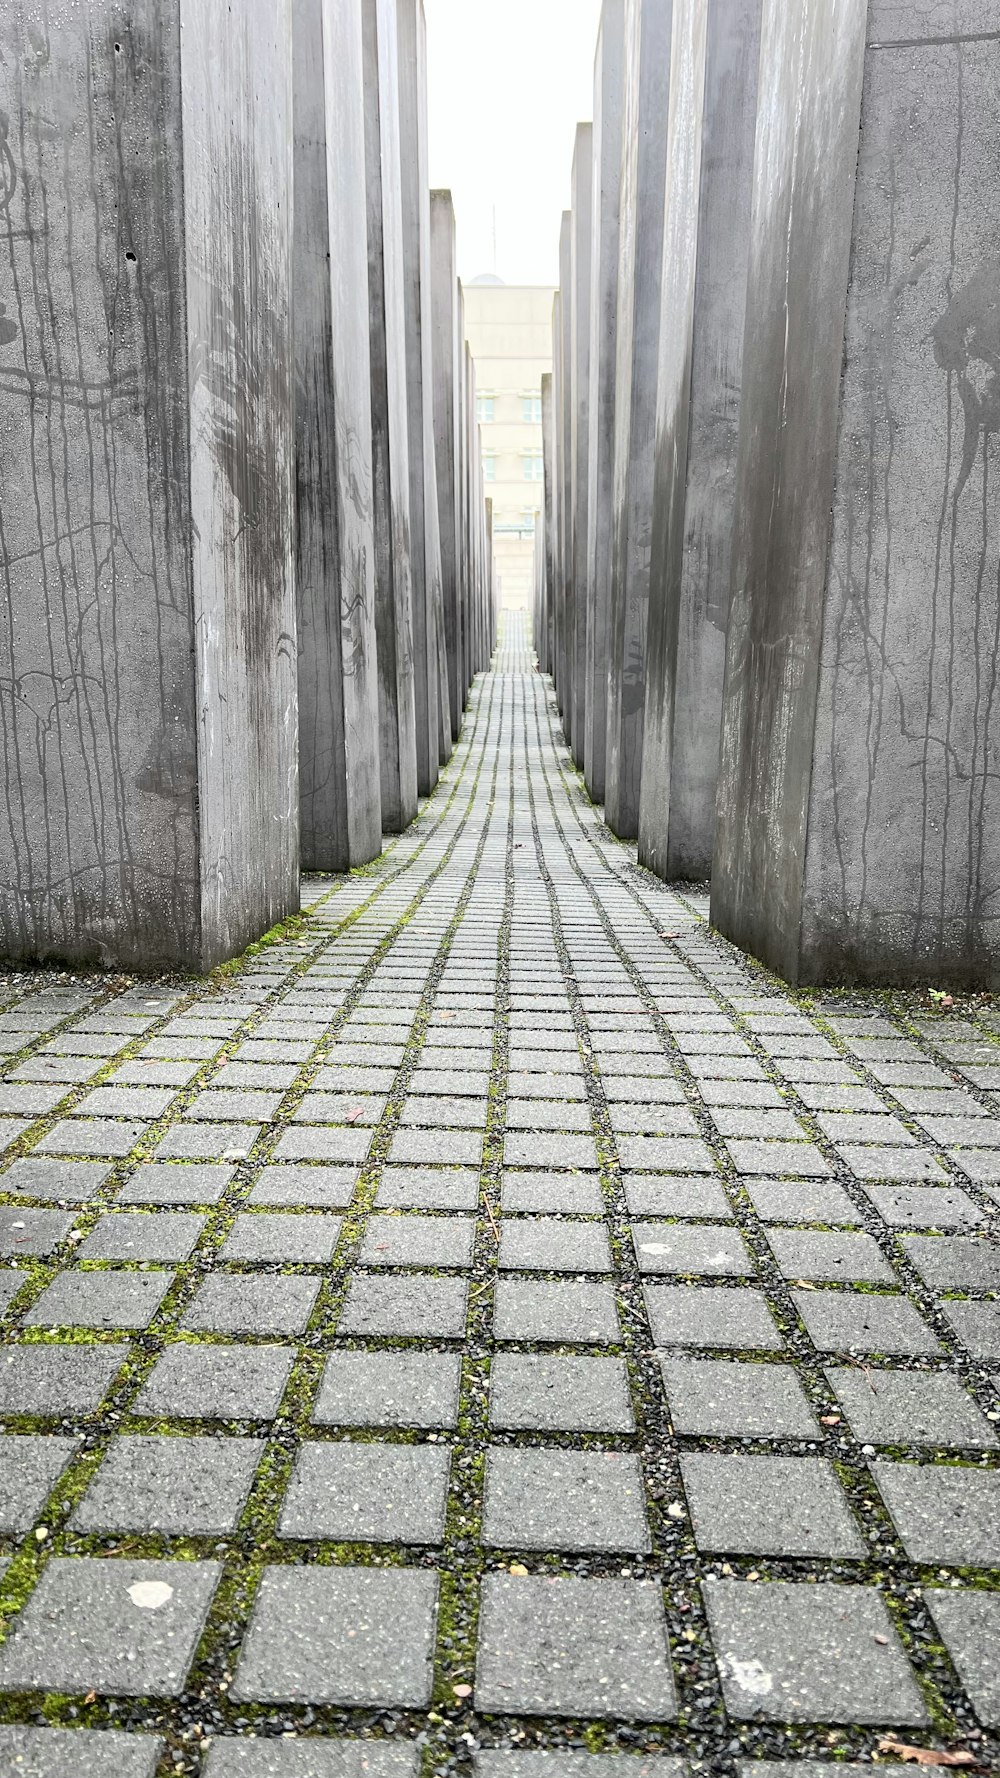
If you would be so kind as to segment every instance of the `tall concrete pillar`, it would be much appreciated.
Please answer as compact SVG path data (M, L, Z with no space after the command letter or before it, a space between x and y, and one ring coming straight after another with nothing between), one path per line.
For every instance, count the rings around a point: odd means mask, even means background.
M360 0L293 0L295 164L294 270L298 659L301 848L303 868L340 871L370 860L381 851L372 486L372 446L362 22Z
M557 402L557 459L560 521L559 526L560 567L559 582L560 642L558 660L557 697L567 741L572 745L573 694L572 684L575 632L573 610L573 538L574 510L572 476L573 357L572 350L572 213L566 210L562 215L559 258L560 276Z
M583 751L584 780L589 794L596 803L604 802L607 723L607 690L612 538L620 183L624 84L624 0L603 0L595 61L593 135L592 228L588 424L586 685Z
M587 633L587 589L590 303L593 166L593 127L588 123L577 125L572 168L572 220L570 264L570 333L572 402L570 416L570 472L572 515L572 545L571 568L572 592L571 649L572 749L577 766L583 766L585 732Z
M0 951L9 958L147 970L212 968L298 906L291 295L291 54L289 5L249 3L234 14L223 0L149 0L140 8L100 0L70 8L7 0L0 67L4 265L0 341L5 416L0 436L3 608L0 624L0 735L8 784L0 828Z
M384 831L399 832L416 815L417 795L405 350L396 18L393 0L362 0L363 24L371 382L376 645L378 685L381 820Z
M625 79L616 346L616 386L605 804L606 822L620 838L637 837L643 736L646 634L652 531L654 446L672 9L671 0L625 0Z
M793 981L864 980L1000 985L1000 779L997 762L1000 523L998 512L996 143L1000 134L1000 37L957 31L952 10L904 5L767 0L764 9L717 841L711 915L721 930Z
M440 751L438 628L435 608L440 597L440 551L434 552L438 526L434 453L431 330L430 222L427 138L426 36L423 0L396 0L398 39L408 439L418 792L425 797L433 789L439 775Z
M555 596L558 549L556 531L557 517L553 373L544 373L541 378L541 397L543 452L544 571L545 590L544 606L545 616L545 630L542 640L544 651L540 654L541 670L552 673L555 654Z
M639 830L639 860L664 878L706 879L711 873L729 589L752 182L761 0L674 0L655 456L654 503Z
M431 237L434 423L444 618L449 696L448 707L452 739L456 741L461 725L465 689L462 684L459 580L460 576L460 517L459 450L461 382L460 356L465 346L459 320L460 291L457 276L455 215L450 191L431 191Z

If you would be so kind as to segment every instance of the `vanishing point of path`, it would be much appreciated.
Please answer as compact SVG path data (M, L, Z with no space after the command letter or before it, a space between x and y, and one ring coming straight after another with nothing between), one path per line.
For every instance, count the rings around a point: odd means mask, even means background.
M606 1755L627 1778L738 1772L740 1762L870 1757L883 1741L965 1749L988 1771L1000 1717L1000 1246L1000 1024L994 1012L940 1017L926 996L792 998L710 933L701 898L674 895L636 867L586 803L518 617L509 617L493 671L478 680L455 759L419 820L368 873L306 883L304 925L209 981L146 985L37 972L0 981L0 1304L0 1555L0 1773L37 1778L400 1778L477 1766L480 1778L609 1778Z

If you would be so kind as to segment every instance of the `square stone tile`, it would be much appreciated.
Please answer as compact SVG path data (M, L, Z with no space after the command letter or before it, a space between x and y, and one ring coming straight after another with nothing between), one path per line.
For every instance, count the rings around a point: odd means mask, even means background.
M943 1230L975 1228L986 1223L986 1216L962 1190L936 1186L888 1186L868 1185L864 1189L883 1219L893 1228L936 1229Z
M909 1560L925 1565L1000 1567L1000 1473L963 1466L924 1465L876 1460L869 1466Z
M771 1139L796 1141L805 1139L807 1133L800 1121L790 1111L751 1107L725 1108L713 1108L712 1117L716 1128L723 1137L740 1140Z
M359 1254L359 1263L364 1266L387 1267L468 1267L471 1263L475 1226L473 1218L461 1216L371 1215L366 1225Z
M505 1120L508 1129L528 1131L559 1130L589 1133L593 1129L589 1104L555 1100L550 1102L536 1098L523 1099L508 1099Z
M181 1317L180 1326L187 1330L289 1337L304 1333L320 1288L320 1279L312 1276L287 1276L278 1274L262 1276L236 1276L216 1274L203 1280Z
M859 1225L861 1216L842 1186L831 1180L781 1180L751 1179L746 1182L747 1193L759 1217L766 1223L815 1223L847 1225Z
M503 1172L501 1206L505 1215L516 1212L545 1213L563 1213L579 1215L604 1215L604 1202L599 1181L594 1175L538 1171L507 1171Z
M22 1346L7 1344L0 1352L0 1416L24 1415L42 1417L86 1415L97 1410L130 1350L126 1343L91 1345L47 1342Z
M94 1119L66 1119L56 1124L37 1146L37 1154L45 1155L87 1156L117 1158L127 1155L145 1133L148 1125L137 1122L117 1122L110 1119L98 1118Z
M614 1269L607 1231L601 1224L538 1216L515 1219L505 1217L502 1222L498 1264L503 1271L560 1271L586 1273L609 1273Z
M128 1435L113 1439L98 1472L70 1520L73 1529L83 1532L157 1532L168 1535L222 1535L236 1530L265 1444L259 1439Z
M931 1153L923 1149L870 1145L837 1144L837 1153L855 1177L864 1180L911 1181L927 1181L948 1184L947 1175Z
M479 1193L479 1174L474 1168L448 1168L414 1167L384 1167L374 1201L377 1209L398 1208L455 1211L475 1211L478 1205Z
M0 1269L0 1313L4 1312L13 1301L22 1287L28 1280L29 1274L25 1271L15 1268Z
M828 1177L833 1171L817 1147L807 1142L747 1140L727 1140L726 1145L735 1168L744 1175L789 1176L804 1178Z
M968 1302L951 1300L942 1302L939 1307L954 1329L959 1339L975 1357L1000 1360L1000 1302Z
M651 1275L747 1276L756 1273L755 1263L738 1230L708 1225L677 1223L640 1223L633 1226L633 1240L640 1272Z
M867 1549L832 1465L818 1458L752 1456L740 1454L688 1453L681 1456L681 1469L698 1549L708 1552L761 1556L863 1559Z
M150 1086L105 1085L88 1092L74 1109L78 1115L85 1117L106 1116L123 1119L156 1119L163 1115L176 1095L175 1089Z
M920 1275L931 1288L937 1290L960 1289L976 1291L1000 1291L1000 1245L988 1237L936 1236L900 1236L900 1244Z
M49 1495L78 1448L78 1440L47 1435L0 1435L0 1536L18 1536L30 1530L41 1513Z
M681 1176L653 1176L641 1175L623 1175L622 1182L630 1215L637 1216L703 1218L731 1221L735 1215L720 1181L706 1178L685 1178Z
M333 1215L251 1212L237 1215L231 1231L221 1249L221 1261L241 1263L298 1263L318 1265L328 1264L332 1260L343 1219Z
M318 1425L389 1427L452 1428L457 1421L461 1367L460 1354L419 1351L335 1351L327 1357L312 1419Z
M624 1362L621 1358L498 1352L493 1357L490 1379L490 1424L497 1429L547 1431L630 1432L634 1425Z
M625 1580L491 1574L483 1579L474 1706L478 1711L522 1715L547 1715L637 1721L672 1721L676 1709L660 1590L655 1584Z
M647 1285L643 1289L654 1344L661 1347L682 1346L747 1350L777 1350L783 1347L783 1341L763 1295L759 1291L743 1288L706 1287L691 1285Z
M151 1323L173 1280L173 1272L119 1273L107 1271L88 1272L69 1270L58 1276L24 1314L25 1326L65 1327L75 1326L99 1329L143 1329Z
M439 1543L443 1537L451 1451L444 1446L338 1442L332 1443L311 1442L301 1445L279 1518L279 1536L294 1539L426 1545Z
M294 1361L294 1351L275 1346L245 1347L180 1343L166 1347L136 1398L133 1408L134 1413L160 1419L272 1420L277 1414Z
M813 1342L820 1351L854 1351L865 1354L916 1355L939 1353L942 1349L937 1337L907 1297L859 1292L826 1290L812 1292L792 1291L793 1301Z
M820 1432L797 1377L790 1365L749 1361L703 1360L662 1356L660 1363L675 1434L768 1439L816 1439Z
M0 1257L45 1257L53 1253L63 1240L74 1222L74 1216L60 1211L18 1207L0 1209Z
M890 1284L898 1282L895 1272L872 1237L865 1233L845 1233L811 1230L768 1228L767 1239L782 1274L787 1279L814 1279L820 1281L882 1282Z
M467 1309L467 1284L464 1279L453 1277L393 1277L356 1274L350 1278L346 1299L337 1324L337 1335L356 1334L379 1337L411 1337L461 1339L465 1336Z
M616 1137L616 1146L622 1167L626 1169L645 1169L679 1173L714 1174L716 1170L711 1152L704 1142L688 1137L630 1136L621 1135Z
M948 1150L950 1157L962 1170L969 1179L982 1183L1000 1182L1000 1151L994 1149L963 1147Z
M0 1188L4 1193L33 1200L74 1204L86 1203L95 1196L109 1175L107 1163L55 1160L31 1156L15 1160L0 1177Z
M289 1163L264 1167L247 1200L249 1206L327 1209L346 1208L351 1201L358 1176L357 1168L311 1164L297 1165Z
M205 1217L182 1213L135 1213L113 1211L101 1217L90 1234L76 1251L80 1260L181 1262L189 1257L204 1227Z
M570 1168L595 1169L598 1165L596 1147L592 1136L537 1133L508 1133L504 1137L503 1159L506 1167Z
M494 1314L494 1335L497 1340L566 1344L615 1344L621 1339L621 1334L613 1290L610 1285L578 1279L570 1283L499 1278L496 1287Z
M231 1692L236 1701L297 1702L355 1707L396 1706L419 1708L430 1701L438 1582L436 1574L420 1569L280 1566L264 1569Z
M123 1205L213 1205L220 1202L235 1175L235 1168L231 1165L204 1163L179 1164L164 1162L151 1162L139 1166L117 1195L116 1203Z
M164 1743L154 1735L109 1731L71 1730L0 1726L0 1770L11 1774L11 1778L153 1778Z
M487 1455L483 1542L490 1546L515 1550L620 1551L645 1552L651 1550L641 1473L637 1459L629 1453L492 1448Z
M735 1719L796 1722L922 1725L928 1720L926 1708L885 1605L874 1588L823 1583L748 1582L707 1579L702 1585L727 1709Z
M1000 1594L973 1590L925 1589L924 1596L942 1639L971 1700L979 1722L990 1728L1000 1727L1000 1665L995 1657L1000 1641Z
M955 1376L940 1374L828 1368L826 1375L857 1440L874 1445L926 1445L944 1448L996 1448L997 1437L983 1413Z
M364 1128L341 1128L325 1125L303 1125L290 1127L280 1138L273 1152L273 1158L279 1162L318 1161L332 1163L361 1163L366 1159L372 1140L372 1130Z
M144 1561L58 1556L49 1563L31 1597L18 1616L0 1653L0 1692L47 1691L84 1694L92 1690L103 1695L171 1697L180 1696L223 1568L213 1561Z
M407 1164L426 1164L434 1166L456 1164L478 1168L481 1162L483 1137L479 1132L456 1130L425 1130L399 1129L391 1140L389 1159L394 1165Z

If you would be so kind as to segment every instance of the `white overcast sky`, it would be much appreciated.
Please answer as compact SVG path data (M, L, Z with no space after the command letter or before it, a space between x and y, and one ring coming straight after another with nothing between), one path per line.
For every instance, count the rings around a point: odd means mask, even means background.
M570 203L570 177L575 124L593 117L593 67L601 0L425 0L428 44L429 130L429 171L431 188L451 188L457 217L459 275L465 280L493 271L508 284L557 284L560 217ZM493 249L494 207L496 220L496 264Z

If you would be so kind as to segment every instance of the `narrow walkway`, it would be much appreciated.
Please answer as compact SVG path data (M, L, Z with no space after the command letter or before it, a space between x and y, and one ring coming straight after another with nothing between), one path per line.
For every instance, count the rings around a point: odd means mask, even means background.
M567 1771L609 1778L594 1752L646 1755L624 1773L736 1772L739 1759L868 1758L883 1739L971 1748L986 1770L1000 1713L1000 1472L997 1457L1000 1249L986 1230L1000 1203L999 1025L930 1015L926 997L801 1002L782 994L707 930L704 907L638 871L585 802L515 616L436 797L372 872L307 884L304 926L213 982L131 987L48 975L8 978L0 1008L4 1352L0 1357L0 1587L0 1773L40 1778L362 1778L459 1770L477 1754L481 1778L559 1778L534 1749L568 1749Z

